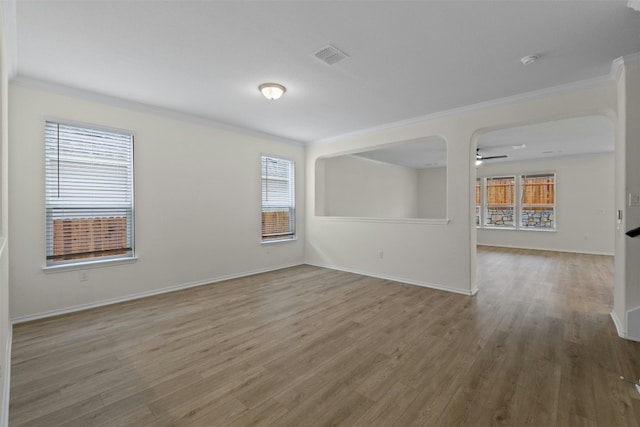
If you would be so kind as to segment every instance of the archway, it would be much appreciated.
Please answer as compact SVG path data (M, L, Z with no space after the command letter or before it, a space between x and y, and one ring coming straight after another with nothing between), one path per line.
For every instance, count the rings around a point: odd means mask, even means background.
M614 256L616 219L615 206L615 128L611 119L604 115L584 115L531 123L522 123L504 127L478 130L471 140L471 155L480 154L482 163L475 167L475 189L472 193L472 211L476 212L472 234L472 270L479 270L476 259L478 246L608 255ZM483 278L475 277L479 285Z

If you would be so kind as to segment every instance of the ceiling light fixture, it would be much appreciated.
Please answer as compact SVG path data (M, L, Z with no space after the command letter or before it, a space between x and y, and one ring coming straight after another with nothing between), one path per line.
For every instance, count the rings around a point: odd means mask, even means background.
M539 58L539 56L537 55L529 55L521 58L521 61L523 65L530 65L536 62Z
M264 83L258 87L260 91L267 99L272 100L277 100L286 92L286 88L282 85L275 83Z
M514 150L523 149L526 147L526 144L522 143L523 144L516 145L512 145L512 147Z

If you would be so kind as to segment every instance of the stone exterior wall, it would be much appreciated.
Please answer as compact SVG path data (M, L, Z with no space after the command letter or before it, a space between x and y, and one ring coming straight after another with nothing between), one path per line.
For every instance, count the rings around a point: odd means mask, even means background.
M539 208L523 209L521 223L521 228L553 229L555 226L555 217L553 209ZM513 208L489 208L486 213L485 226L490 227L515 227L515 213ZM476 221L478 226L478 216L476 216Z
M515 227L514 216L514 209L510 207L503 208L488 208L486 214L485 221L485 225L491 227L491 226L508 227Z
M554 228L554 211L552 210L541 208L531 208L529 209L523 209L522 216L522 227L531 228Z

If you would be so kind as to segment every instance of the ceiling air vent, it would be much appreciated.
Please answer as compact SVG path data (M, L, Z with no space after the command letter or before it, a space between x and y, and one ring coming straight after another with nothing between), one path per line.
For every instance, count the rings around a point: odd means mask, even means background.
M320 49L313 55L330 66L340 61L349 57L348 55L334 46L330 44Z

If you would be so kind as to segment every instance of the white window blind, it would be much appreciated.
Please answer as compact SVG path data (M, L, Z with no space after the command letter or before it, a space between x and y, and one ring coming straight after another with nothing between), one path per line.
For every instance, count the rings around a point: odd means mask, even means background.
M262 184L262 241L290 239L295 238L295 180L294 165L293 161L266 156L262 156L261 166Z
M46 251L47 265L65 264L97 259L133 257L133 135L106 131L46 121L45 127L46 187Z

